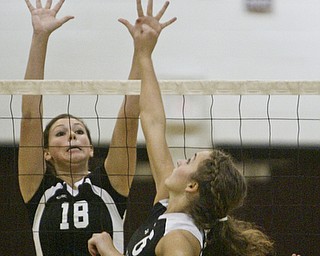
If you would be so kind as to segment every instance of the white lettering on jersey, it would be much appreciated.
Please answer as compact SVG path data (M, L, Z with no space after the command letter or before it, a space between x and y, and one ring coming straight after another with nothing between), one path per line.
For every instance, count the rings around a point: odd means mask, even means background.
M139 255L139 254L144 248L147 244L148 240L151 240L153 238L154 234L154 230L152 230L149 235L144 238L134 246L132 253L132 255L137 256L135 255Z
M74 226L77 228L85 228L88 226L89 222L88 205L87 201L83 200L81 201L75 202L73 206L73 216ZM62 209L62 216L61 220L60 227L61 230L65 230L69 229L68 216L69 206L69 202L65 202L61 205Z

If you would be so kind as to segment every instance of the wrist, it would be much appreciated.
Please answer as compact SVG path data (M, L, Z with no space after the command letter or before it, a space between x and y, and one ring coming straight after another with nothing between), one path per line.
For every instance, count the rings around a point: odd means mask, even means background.
M148 60L152 58L152 53L148 52L142 52L140 51L136 53L137 58L141 61L142 60Z
M142 67L150 66L152 63L152 59L150 55L149 56L147 55L143 55L139 57L140 68L141 67L143 69Z
M48 40L50 36L50 33L44 32L38 32L34 31L33 34L33 40L41 42L49 41Z
M32 39L32 48L35 49L42 50L40 49L46 50L48 44L49 36L50 35L42 34L38 34L34 33Z

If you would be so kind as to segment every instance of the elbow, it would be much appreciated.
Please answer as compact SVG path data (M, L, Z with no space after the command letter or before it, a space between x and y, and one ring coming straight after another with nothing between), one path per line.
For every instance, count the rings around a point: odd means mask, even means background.
M22 99L22 118L25 119L40 118L42 115L42 100L41 96L35 95L24 95Z
M166 117L160 113L152 112L144 113L146 112L142 111L140 113L140 117L142 125L147 126L147 125L153 127L157 126L166 127Z

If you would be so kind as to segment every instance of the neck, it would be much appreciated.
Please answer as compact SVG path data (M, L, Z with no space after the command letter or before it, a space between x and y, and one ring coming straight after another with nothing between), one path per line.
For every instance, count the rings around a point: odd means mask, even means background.
M169 213L179 212L183 213L187 213L187 209L188 203L186 198L184 194L182 195L176 195L170 194L169 196L169 200L167 210L166 212Z
M88 165L71 164L69 163L68 165L62 166L55 166L56 174L57 178L58 177L67 183L72 187L74 187L74 184L80 180L84 177L89 173Z
M59 178L60 178L65 182L71 187L74 189L77 189L77 186L75 186L75 182L76 183L81 180L84 176L84 175L82 176L71 177L69 176L59 176Z

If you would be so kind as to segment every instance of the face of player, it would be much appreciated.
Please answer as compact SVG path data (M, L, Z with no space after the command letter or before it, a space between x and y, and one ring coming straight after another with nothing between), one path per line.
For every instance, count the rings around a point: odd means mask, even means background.
M72 118L65 118L57 120L50 129L49 134L49 147L45 154L45 160L50 161L54 165L61 163L83 163L87 164L89 158L93 156L93 149L87 134L84 124L80 121L76 119Z
M186 188L190 182L190 177L193 173L197 171L199 164L206 159L210 157L211 151L202 151L195 154L190 158L186 160L178 160L177 165L177 167L173 170L172 175L167 178L166 183L167 188L172 191L181 192L185 191Z

